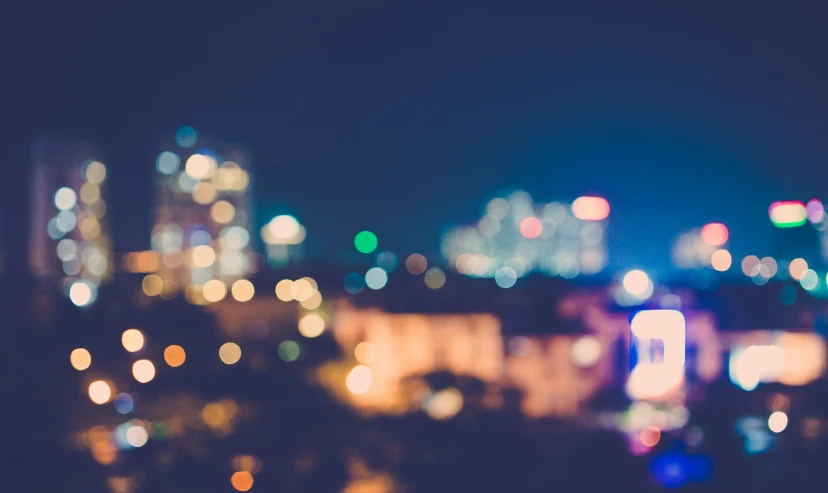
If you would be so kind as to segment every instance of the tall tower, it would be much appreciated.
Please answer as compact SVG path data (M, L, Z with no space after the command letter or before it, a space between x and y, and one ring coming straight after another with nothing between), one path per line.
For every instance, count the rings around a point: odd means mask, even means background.
M42 279L59 279L63 290L76 305L83 306L95 301L98 285L111 273L111 242L107 232L105 217L107 210L103 192L107 170L100 160L100 153L95 147L83 142L40 139L34 146L32 155L33 165L31 229L29 262L33 274Z
M165 283L184 288L188 299L194 302L214 301L224 296L229 285L237 280L246 278L252 269L251 242L251 190L248 156L241 148L232 145L208 141L201 137L191 127L182 127L176 134L175 140L163 146L156 158L156 192L155 223L152 235L152 247L161 257L158 273ZM203 292L206 284L211 293Z

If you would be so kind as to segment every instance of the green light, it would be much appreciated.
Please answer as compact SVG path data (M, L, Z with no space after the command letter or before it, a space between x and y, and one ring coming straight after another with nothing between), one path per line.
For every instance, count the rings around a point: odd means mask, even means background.
M356 235L354 240L354 244L357 250L363 254L367 254L373 252L377 248L378 242L377 238L375 234L369 231L362 231Z

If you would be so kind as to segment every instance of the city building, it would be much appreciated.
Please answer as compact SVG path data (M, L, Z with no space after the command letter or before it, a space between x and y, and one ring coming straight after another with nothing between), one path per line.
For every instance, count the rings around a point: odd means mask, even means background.
M34 144L32 155L33 166L31 231L29 261L33 275L44 280L58 279L63 292L77 305L84 306L95 301L99 284L112 272L111 242L107 232L107 209L104 192L107 172L106 166L100 161L102 155L96 148L84 142L41 139Z
M608 201L600 197L579 197L570 204L560 202L536 203L525 191L517 191L506 197L493 198L487 205L483 215L476 225L461 227L449 231L442 240L442 254L457 272L473 277L493 277L501 287L511 287L518 279L534 271L570 279L580 274L598 274L607 264L606 226L609 209Z
M184 289L188 299L195 302L217 301L225 296L233 282L247 277L256 267L251 245L251 227L253 223L251 203L251 183L248 154L236 146L206 140L190 127L182 127L176 134L175 139L162 146L155 162L156 172L155 221L152 233L152 248L161 258L157 272L164 284L164 292Z

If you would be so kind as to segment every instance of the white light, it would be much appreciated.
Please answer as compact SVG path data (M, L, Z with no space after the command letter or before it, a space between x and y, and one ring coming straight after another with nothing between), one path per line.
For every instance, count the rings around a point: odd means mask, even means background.
M781 411L776 411L769 416L768 422L768 426L771 431L775 433L780 433L786 429L789 420L787 415Z
M599 340L592 336L583 336L575 341L572 347L572 357L575 365L584 368L593 366L597 363L601 355L601 346Z
M747 391L752 391L762 382L774 382L785 365L785 356L784 351L780 346L772 345L752 345L745 348L736 348L731 353L729 361L729 377L734 384Z
M370 289L377 290L382 289L386 285L388 280L388 276L385 270L379 267L375 267L368 270L365 275L365 280L366 284Z
M83 281L78 281L73 283L69 291L69 297L72 303L79 307L86 306L94 302L97 296L97 288L89 282Z
M495 281L498 286L502 288L507 289L512 287L516 284L517 276L515 270L510 267L505 266L498 269L495 273Z
M66 187L62 187L55 192L54 200L55 206L60 210L68 210L73 208L76 204L77 200L77 196L74 190L70 188Z
M623 279L623 287L631 294L638 297L644 296L648 289L650 282L650 280L646 273L640 270L632 270L625 275Z
M142 447L148 442L149 436L147 431L143 426L134 425L126 430L125 434L126 442L133 447L138 448Z
M164 151L159 154L156 161L157 170L162 174L169 175L177 171L180 166L180 159L178 155L172 152Z
M271 236L278 240L288 240L298 234L300 230L300 226L297 220L293 216L287 215L281 215L273 218L268 224L268 229Z
M682 313L674 310L643 310L636 313L631 322L631 335L635 338L636 354L639 360L631 372L627 384L627 392L630 397L636 399L657 399L663 397L680 386L684 380L686 339L685 329L686 323ZM651 350L653 340L661 340L663 348L662 362L654 362Z
M351 370L346 379L346 386L351 393L358 395L366 393L369 389L372 383L373 373L369 367L362 365L358 365Z

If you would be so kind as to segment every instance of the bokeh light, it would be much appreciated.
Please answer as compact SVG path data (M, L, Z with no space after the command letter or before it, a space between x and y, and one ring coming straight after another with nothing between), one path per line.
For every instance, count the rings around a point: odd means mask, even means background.
M450 387L441 390L433 394L427 401L424 407L426 412L432 419L439 420L445 420L450 419L458 414L462 409L464 400L461 392L457 388Z
M364 278L361 274L357 273L350 273L345 276L344 283L344 287L346 292L350 294L358 294L363 290L365 286L365 282Z
M822 222L825 217L825 208L823 203L818 199L811 199L806 205L806 211L808 220L815 224Z
M808 291L814 290L817 286L819 281L819 277L815 271L811 269L807 269L804 275L800 280L800 284L802 288Z
M213 279L208 281L203 285L202 292L205 299L209 302L218 302L225 298L227 291L227 286L223 282Z
M178 171L180 164L180 158L175 152L165 151L159 154L156 160L156 168L161 174L170 175Z
M389 273L394 271L398 265L398 260L396 255L393 252L387 251L385 252L381 252L377 257L377 266L380 267Z
M94 302L97 296L97 288L91 283L87 281L77 281L72 284L69 291L69 297L71 302L75 305L79 307L87 306Z
M143 426L137 425L132 425L126 430L125 435L126 442L131 446L137 448L143 447L147 443L149 439L149 435L147 431Z
M373 232L367 231L361 231L355 236L354 243L355 247L360 253L367 254L372 252L378 247L378 241L377 237Z
M442 288L446 282L446 276L444 272L440 268L436 267L432 267L425 272L424 278L424 282L428 288L434 290Z
M598 339L592 336L582 336L573 343L572 350L572 359L577 367L586 368L594 366L600 358L601 354L601 345Z
M373 378L373 373L371 369L364 365L358 365L350 371L346 379L346 386L349 391L354 394L359 395L366 393L370 388Z
M134 379L140 383L148 383L154 379L156 372L154 364L150 361L146 359L142 359L135 362L132 367L132 372Z
M291 362L295 361L300 357L301 349L298 343L292 340L286 340L279 344L278 349L277 349L280 359L287 362Z
M95 161L90 161L86 166L84 174L85 177L88 182L94 184L101 184L105 179L107 172L106 168L101 162Z
M251 473L247 471L236 471L231 477L231 486L238 491L244 492L248 491L252 488L254 483L254 479Z
M212 205L210 211L210 215L213 221L220 224L226 224L233 220L235 216L235 207L230 202L223 200L219 200Z
M156 296L162 293L163 285L163 281L161 277L155 274L149 274L143 278L142 283L142 289L144 293L148 296Z
M533 239L538 238L541 234L543 230L543 224L538 218L531 216L525 218L520 222L519 229L522 236L528 239Z
M288 279L283 279L277 283L275 289L275 293L278 299L282 301L288 302L293 300L293 281Z
M760 261L760 273L764 276L770 278L776 275L778 268L776 260L772 257L763 257Z
M87 370L91 365L92 360L91 355L87 349L83 348L78 348L73 350L70 354L70 362L73 368L79 371Z
M757 256L753 255L749 255L744 257L741 264L742 272L747 276L752 277L757 276L760 272L761 264L760 260Z
M91 383L88 388L88 394L91 401L96 404L100 405L108 403L112 396L112 389L108 383L102 380L98 380Z
M231 294L236 301L242 302L246 302L252 299L255 293L254 285L249 280L241 279L233 283L231 290Z
M303 316L298 323L298 329L301 335L308 338L313 338L317 337L323 333L325 329L325 321L323 317L316 313L310 313Z
M312 296L315 291L314 285L310 282L309 278L302 278L293 282L291 286L291 292L292 298L298 301L306 301Z
M185 172L191 179L198 180L209 178L215 172L216 164L214 159L210 156L199 154L194 154L188 158L185 165Z
M797 227L803 225L807 220L807 213L805 204L799 201L781 201L772 203L769 209L769 216L775 227L783 228Z
M406 265L406 269L410 274L417 275L423 274L427 270L428 263L426 259L422 254L414 253L407 257L405 264Z
M719 249L714 252L711 256L711 265L716 271L723 272L727 271L731 267L732 263L732 257L729 251L723 249Z
M801 280L805 275L809 268L808 263L804 259L800 258L795 258L790 262L789 267L789 273L792 278L796 280Z
M229 342L222 345L219 350L219 356L222 362L228 365L232 365L238 362L241 358L241 348L235 343Z
M129 352L137 352L143 348L145 340L141 331L137 329L132 328L124 331L121 338L122 346Z
M204 245L199 245L192 249L191 254L191 261L193 266L198 267L209 267L215 262L216 256L215 251L210 246Z
M661 435L661 431L657 428L653 426L646 426L641 430L639 434L639 438L641 442L644 446L652 448L660 441Z
M128 414L134 410L134 400L130 394L126 393L121 393L116 395L113 401L116 411L120 414Z
M182 346L176 345L171 345L165 348L164 355L165 362L171 367L175 368L183 365L186 359L186 353Z
M634 296L639 297L645 295L650 285L650 280L645 272L636 269L628 272L623 279L623 286L626 291Z
M729 235L727 227L721 223L709 223L702 228L701 233L702 241L708 245L713 246L721 246L727 243Z
M273 218L267 225L268 231L272 238L279 240L288 240L297 235L300 231L300 225L294 216L286 215L280 215Z
M789 421L788 417L786 413L781 411L776 411L769 416L768 423L768 427L772 432L776 433L780 433L786 429Z
M56 191L54 198L54 205L60 210L67 211L73 208L77 202L77 196L74 190L68 187L62 187Z
M500 287L506 289L513 287L516 283L517 279L517 275L514 269L507 266L505 266L500 268L496 271L494 276L496 284Z
M355 356L358 361L363 364L371 364L375 360L377 351L376 346L372 343L368 341L363 341L357 345L354 351Z
M577 218L583 220L589 220L596 221L606 219L610 211L610 207L606 199L599 197L582 196L573 201L571 208L573 215Z
M181 127L176 131L175 136L175 141L177 145L183 148L189 148L193 147L196 143L198 138L198 133L193 127L185 125Z
M365 277L365 283L367 287L373 290L377 290L382 289L386 285L388 280L388 276L385 270L380 267L373 267L366 272Z

